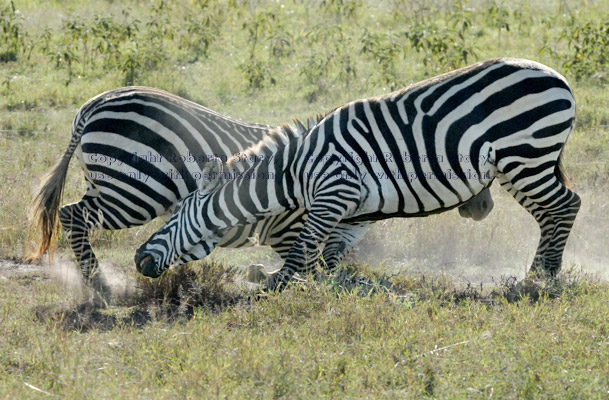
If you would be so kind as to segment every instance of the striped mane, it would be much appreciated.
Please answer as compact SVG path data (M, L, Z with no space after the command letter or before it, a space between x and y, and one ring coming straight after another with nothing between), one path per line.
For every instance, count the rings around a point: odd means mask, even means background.
M280 148L284 147L289 143L297 140L301 140L309 134L309 133L326 115L318 114L313 117L307 118L306 125L300 119L294 118L292 125L284 124L270 130L260 141L241 152L234 155L227 160L225 165L231 169L233 168L239 171L244 171L255 166L257 160L263 160L268 156L276 154Z

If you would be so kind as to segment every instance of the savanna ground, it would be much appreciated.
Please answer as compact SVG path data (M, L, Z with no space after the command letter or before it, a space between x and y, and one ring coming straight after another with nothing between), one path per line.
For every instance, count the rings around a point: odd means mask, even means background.
M427 398L609 398L609 296L607 274L609 135L608 1L543 0L538 2L477 0L463 1L350 0L283 1L60 1L3 1L0 5L0 373L0 395L4 398ZM254 262L276 267L278 260L269 249L217 250L208 262L181 268L154 282L137 277L131 262L136 249L160 224L111 233L97 232L93 243L116 296L108 307L98 307L86 301L90 293L82 287L63 238L59 238L56 265L22 263L30 243L27 232L27 207L43 175L66 148L72 119L81 103L104 90L131 84L159 87L246 121L276 124L322 112L350 100L380 94L469 63L499 56L531 58L563 72L573 86L578 108L577 125L566 146L564 162L572 183L584 202L564 255L563 272L556 283L523 280L539 238L535 221L508 196L494 187L495 210L479 224L459 218L456 211L423 219L378 222L349 259L347 278L323 283L306 283L259 300L242 281L245 267ZM77 163L72 162L63 202L77 201L84 192L84 181Z

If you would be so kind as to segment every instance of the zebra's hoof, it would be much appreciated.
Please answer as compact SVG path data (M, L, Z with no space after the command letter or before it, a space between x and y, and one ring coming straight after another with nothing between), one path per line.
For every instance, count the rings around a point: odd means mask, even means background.
M98 268L90 278L88 284L92 290L89 300L90 303L97 307L105 308L113 304L113 297L112 290L105 277Z
M527 296L531 301L537 301L546 293L547 289L547 282L542 279L535 279L528 277L523 280L517 283L507 297L509 301L518 301Z
M269 279L269 275L262 264L253 264L248 267L247 276L247 281L251 283L262 284L266 283Z

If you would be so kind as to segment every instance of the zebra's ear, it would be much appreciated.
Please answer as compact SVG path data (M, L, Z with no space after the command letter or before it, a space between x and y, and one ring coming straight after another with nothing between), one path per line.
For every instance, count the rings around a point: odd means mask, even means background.
M201 172L201 178L199 182L199 190L203 193L209 193L222 184L223 180L223 176L224 164L220 158L216 157L211 157L206 163Z

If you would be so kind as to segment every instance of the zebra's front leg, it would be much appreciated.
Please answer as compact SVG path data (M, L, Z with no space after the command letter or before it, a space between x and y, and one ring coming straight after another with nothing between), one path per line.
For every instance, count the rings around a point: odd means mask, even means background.
M333 273L344 258L351 250L364 236L372 222L359 222L355 223L339 223L329 237L324 247L322 254L322 260L325 265L325 271L329 274Z
M280 291L284 289L295 273L302 275L312 272L320 259L321 253L321 244L325 242L343 216L342 214L337 214L336 209L326 208L312 208L303 227L289 252L286 260L283 266L277 273L273 275L267 288L272 291Z
M301 233L293 245L285 262L281 269L275 273L273 273L267 288L272 291L280 291L285 288L296 272L303 274L314 270L317 262L321 254L320 245L327 236L311 230L305 226L302 230Z
M324 245L322 255L319 262L325 273L332 274L336 269L339 264L350 251L361 239L364 236L372 222L344 223L340 222L330 234ZM275 275L279 273L280 269L268 273L261 264L254 264L249 266L247 274L247 278L248 282L269 285ZM281 242L275 244L273 248L281 254L284 259L287 259L287 252L284 257L280 250L286 247L291 248L295 242L296 238L285 236Z

